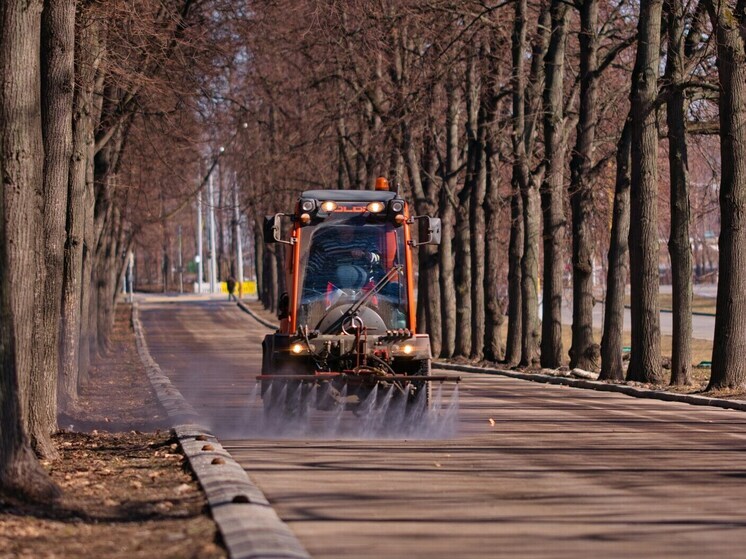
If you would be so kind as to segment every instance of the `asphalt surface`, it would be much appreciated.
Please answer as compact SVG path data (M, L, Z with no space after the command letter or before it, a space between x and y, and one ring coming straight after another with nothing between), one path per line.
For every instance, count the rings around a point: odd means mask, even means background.
M710 341L714 341L714 333L715 317L696 314L692 316L692 337L696 339ZM673 316L672 312L660 311L660 328L661 334L671 336L673 332ZM597 303L594 307L593 312L593 322L594 328L601 330L603 327L603 314L605 310L601 303ZM564 324L572 324L572 307L563 303L562 312L562 319ZM631 311L627 307L624 312L624 330L628 332L631 328Z
M314 557L652 557L746 556L743 544L746 539L746 415L740 412L635 398L619 394L583 390L484 375L468 375L459 387L458 433L445 439L381 438L326 438L312 423L302 437L273 439L271 430L257 430L256 398L251 395L261 362L261 339L266 330L230 303L214 300L149 298L141 301L141 318L152 356L198 412L203 413L232 455L242 464L279 514ZM342 422L350 426L362 420L345 411Z

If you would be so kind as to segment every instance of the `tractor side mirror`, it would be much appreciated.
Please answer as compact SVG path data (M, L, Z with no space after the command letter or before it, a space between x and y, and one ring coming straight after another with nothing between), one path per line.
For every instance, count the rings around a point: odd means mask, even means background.
M292 244L292 241L288 241L281 238L282 234L282 223L281 218L287 214L279 213L272 216L265 216L263 230L265 244L278 243Z
M411 246L416 246L428 244L439 245L441 241L441 219L427 216L414 216L413 219L417 222L418 230L418 238L417 242L413 242Z

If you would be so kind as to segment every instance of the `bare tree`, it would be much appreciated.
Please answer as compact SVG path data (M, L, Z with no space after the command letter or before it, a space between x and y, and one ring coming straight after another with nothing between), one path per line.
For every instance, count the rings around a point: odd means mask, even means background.
M671 368L671 384L684 385L691 383L692 287L692 255L689 230L690 214L688 179L688 161L686 135L686 102L684 89L685 75L685 17L683 0L667 0L666 20L667 46L665 80L668 91L666 106L666 118L668 131L670 188L670 207L671 219L668 245L671 258L672 278L673 340Z
M720 87L719 105L721 172L720 199L721 232L719 242L719 276L712 362L712 373L708 389L743 387L746 382L746 362L742 356L746 345L746 229L742 222L746 209L746 48L740 31L745 22L742 0L734 11L728 2L709 0L708 9L717 41L718 70Z
M628 380L659 383L662 379L658 294L659 288L658 174L657 160L658 140L655 107L658 94L662 0L642 0L638 28L638 46L630 96L632 121L631 174L631 219L635 226L630 228L629 244L630 248L632 341L632 350L627 376Z
M625 304L625 290L628 272L628 243L630 224L630 185L631 119L627 118L617 145L616 172L616 183L613 204L611 238L608 253L607 285L605 301L604 326L601 344L601 371L599 377L602 380L624 381L623 357L622 353Z
M3 192L0 201L0 336L0 490L8 494L40 500L47 500L58 496L58 490L38 463L30 447L26 433L29 411L28 396L33 363L34 288L37 272L38 233L42 228L41 209L37 195L43 189L42 128L40 109L40 44L42 1L6 1L0 5L0 170L3 180Z
M572 342L570 350L570 366L588 370L594 367L593 352L593 308L594 304L592 251L593 243L590 219L593 208L591 173L598 115L597 98L598 18L599 2L595 0L583 0L579 4L581 26L579 36L580 96L576 140L570 164L571 180L569 189L572 214L572 239L573 301Z
M543 96L544 154L545 177L541 192L541 200L543 220L544 275L542 304L543 308L541 346L541 367L555 368L561 366L563 356L562 333L562 298L564 258L563 251L565 227L564 204L564 172L566 149L565 124L563 111L564 89L564 69L568 16L568 4L561 0L552 0L550 9L551 15L551 36L544 60L545 68L545 83Z

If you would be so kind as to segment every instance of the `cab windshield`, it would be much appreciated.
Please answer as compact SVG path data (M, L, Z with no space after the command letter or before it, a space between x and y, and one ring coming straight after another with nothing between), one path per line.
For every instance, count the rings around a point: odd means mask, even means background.
M329 312L336 307L349 307L362 299L378 285L377 292L366 300L365 305L380 316L387 329L406 328L408 307L406 279L404 264L405 249L403 228L380 220L366 212L351 215L343 212L334 212L322 222L301 228L299 291L297 324L314 330ZM388 275L387 281L381 281Z

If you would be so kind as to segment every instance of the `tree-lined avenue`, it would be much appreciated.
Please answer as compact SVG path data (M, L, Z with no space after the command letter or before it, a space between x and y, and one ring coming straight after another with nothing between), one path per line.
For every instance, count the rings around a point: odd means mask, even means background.
M151 298L141 299L141 317L151 354L193 406L210 419L225 445L264 492L276 510L314 557L605 557L654 556L667 557L736 556L741 553L746 526L744 464L746 417L742 413L534 383L484 375L467 375L460 387L459 434L443 440L396 439L348 440L299 439L271 440L240 436L253 383L261 362L261 339L267 330L223 300Z

